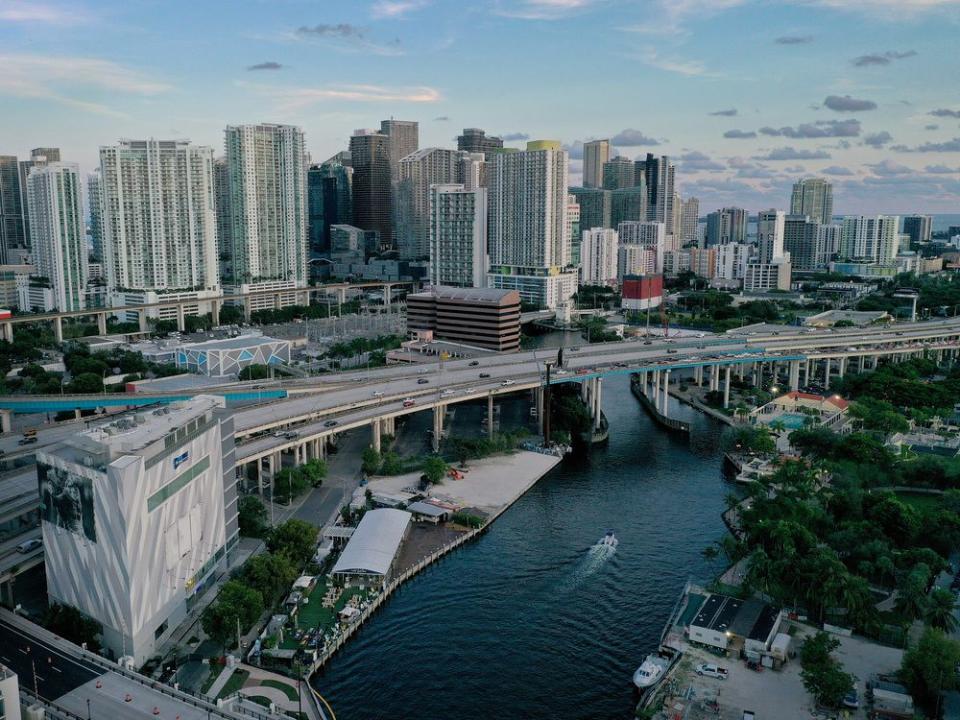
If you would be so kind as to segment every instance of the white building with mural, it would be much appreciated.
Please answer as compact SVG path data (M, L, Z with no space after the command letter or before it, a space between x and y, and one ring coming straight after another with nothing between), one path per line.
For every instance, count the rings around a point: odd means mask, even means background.
M71 436L63 445L37 454L43 540L49 601L72 606L102 624L102 643L115 657L130 656L138 667L147 661L178 626L238 540L237 501L234 461L233 421L220 397L198 396L186 402L147 412Z
M176 350L175 361L177 366L196 373L213 376L236 375L247 366L255 364L275 366L289 363L291 358L291 342L285 340L250 334L235 337L182 345Z

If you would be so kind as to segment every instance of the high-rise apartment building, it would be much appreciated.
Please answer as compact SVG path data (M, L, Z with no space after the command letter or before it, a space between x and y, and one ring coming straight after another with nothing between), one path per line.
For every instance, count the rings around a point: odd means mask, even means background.
M221 278L227 276L226 268L229 256L229 250L232 246L233 217L230 193L229 171L226 157L215 158L213 165L213 181L214 203L216 222L216 234L218 265Z
M772 209L763 211L758 214L757 236L758 240L757 253L758 261L762 263L769 263L783 255L784 247L784 231L785 215L784 211Z
M490 155L502 148L504 144L501 138L493 136L488 136L482 129L474 128L465 128L462 133L457 139L457 146L458 150L470 153L483 153L486 159L490 161Z
M610 226L616 228L623 222L636 222L645 221L647 217L647 196L645 184L609 191L611 199Z
M813 271L823 267L826 260L826 255L822 240L821 226L819 222L811 219L805 215L789 215L785 217L783 247L790 255L793 268L802 271Z
M611 191L600 188L573 187L569 189L569 193L575 197L580 209L580 226L583 231L595 228L611 228L612 195Z
M63 443L37 453L42 529L49 600L73 607L102 625L103 644L117 657L128 654L139 667L167 641L215 576L226 568L226 556L239 540L233 421L221 398L199 395L182 404L143 413L69 436Z
M582 240L580 222L580 209L576 196L570 194L568 197L567 206L568 230L567 235L570 239L570 259L568 264L575 268L579 268L581 264L581 255L580 251Z
M603 166L610 160L610 141L606 139L589 141L583 144L583 186L589 188L596 188L603 187Z
M388 135L370 130L357 130L350 139L350 150L353 167L353 224L361 229L378 231L380 238L380 242L388 246L393 244L392 184L391 178L390 141Z
M619 244L618 249L617 280L621 285L627 276L656 274L657 259L656 252L652 247L634 244Z
M19 164L16 156L5 155L0 157L0 262L6 264L12 250L19 249L26 250L26 242L24 230L23 203L19 177Z
M27 178L27 194L33 245L31 250L37 277L45 279L46 283L37 283L31 278L30 287L23 287L21 293L21 308L33 307L43 311L71 311L84 309L88 264L86 232L82 206L82 181L77 164L54 162L33 168ZM38 304L30 289L39 290L42 301Z
M918 243L926 243L930 241L932 234L932 217L929 215L908 215L903 218L903 233L909 236L911 244Z
M570 261L567 212L568 198L568 156L557 141L530 141L524 151L498 153L488 169L489 195L489 246L491 271L488 277L488 287L500 289L517 289L524 301L553 309L576 293L577 273L563 271Z
M229 126L225 130L226 157L228 169L232 223L230 245L223 247L228 257L224 282L235 286L274 281L288 282L300 287L307 285L307 202L304 134L299 127L289 125L265 124Z
M720 248L716 247L706 248L695 247L690 248L686 251L674 251L674 254L684 252L688 253L690 260L688 269L698 276L705 279L713 279L717 274L717 258ZM746 262L746 257L744 257L744 267ZM667 253L668 256L672 253Z
M622 222L618 225L619 241L621 246L638 245L646 247L652 250L655 258L655 265L653 272L663 272L664 255L666 248L666 228L663 222ZM624 274L636 274L632 271Z
M482 155L440 148L424 148L405 156L400 162L396 196L396 222L395 231L396 245L401 259L424 259L430 256L430 230L431 220L429 204L431 198L430 187L437 184L461 184L469 191L479 186L479 165L483 162Z
M213 155L212 148L194 145L184 140L152 140L122 140L118 145L100 147L100 169L102 194L103 262L111 291L117 293L171 292L219 291L213 182ZM120 298L115 304L131 304L147 298Z
M462 184L433 184L429 190L429 221L428 236L431 285L483 288L487 270L487 188L469 188Z
M637 178L642 175L645 180L648 193L648 220L665 223L667 234L672 235L674 231L675 167L666 156L658 156L648 153L645 160L636 162L635 167ZM639 180L634 183L639 185Z
M888 263L893 261L899 250L899 216L848 216L843 218L842 227L842 242L840 254L844 258L863 262Z
M823 255L822 264L825 266L836 256L841 252L842 245L843 231L842 224L831 224L827 225L820 225L819 232L819 242Z
M604 163L602 167L602 185L604 189L613 190L637 186L636 169L634 161L622 156L617 156ZM644 186L646 186L645 179Z
M104 255L103 250L102 180L99 168L87 175L87 193L90 215L89 233L92 247L92 253L97 263L102 263Z
M321 256L330 251L330 226L351 223L353 219L352 198L353 167L335 159L331 159L321 164L311 166L307 173L309 253L314 257Z
M706 230L706 246L720 245L730 243L742 244L747 242L748 214L745 209L733 207L719 209L707 215Z
M699 200L695 197L690 197L683 201L681 205L679 234L678 233L681 244L695 243L697 240L697 229L699 222Z
M399 177L399 164L402 159L419 149L419 135L418 122L389 119L380 121L380 133L389 138L389 153L391 169L391 179L395 182Z
M27 192L27 179L33 167L41 167L49 163L61 161L60 149L53 147L32 148L29 160L19 161L19 177L23 207L24 224L24 234L27 248L32 248L29 212L29 200Z
M727 243L706 248L715 251L715 269L714 276L722 279L731 281L742 280L746 274L747 265L750 258L751 246L741 243Z
M582 231L581 258L581 281L582 285L615 286L618 281L618 235L615 230L600 228L594 228Z
M804 178L794 184L791 196L790 215L806 215L823 225L832 223L833 205L832 184L824 178Z

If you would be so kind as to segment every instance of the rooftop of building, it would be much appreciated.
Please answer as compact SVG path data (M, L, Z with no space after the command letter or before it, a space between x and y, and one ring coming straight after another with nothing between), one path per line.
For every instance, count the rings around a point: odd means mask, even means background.
M407 529L411 516L409 512L393 509L374 509L365 513L333 569L332 573L387 575Z
M830 310L808 317L803 321L806 326L830 326L842 321L849 322L861 327L892 318L886 311L865 311L839 310Z
M494 301L499 302L511 294L519 297L517 291L488 288L461 288L445 286L432 286L424 291L408 295L408 300L412 298L434 298L452 300L488 302Z
M259 334L246 334L235 337L219 339L213 339L200 342L191 343L187 343L182 346L184 349L199 350L220 350L241 349L258 346L266 343L281 342L285 341Z

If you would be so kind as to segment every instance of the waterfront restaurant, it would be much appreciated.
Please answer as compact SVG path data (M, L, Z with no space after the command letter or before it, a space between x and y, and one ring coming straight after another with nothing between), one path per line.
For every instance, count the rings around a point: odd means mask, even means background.
M333 578L347 585L375 588L383 587L391 577L397 555L409 528L411 517L409 512L395 509L386 508L370 510L366 512L344 548L332 571Z

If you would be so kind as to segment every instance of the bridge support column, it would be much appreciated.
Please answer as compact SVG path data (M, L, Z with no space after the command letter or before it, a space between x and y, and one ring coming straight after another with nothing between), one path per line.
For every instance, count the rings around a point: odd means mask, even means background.
M824 358L825 369L824 372L824 389L828 390L830 386L831 366L832 362L831 358Z
M254 468L254 477L256 484L258 493L262 498L263 490L262 459L259 458L253 462Z
M445 410L443 405L436 405L433 410L433 427L434 431L432 441L433 452L435 453L439 451L443 430L443 423Z
M838 359L838 375L841 379L844 377L848 360L845 356Z
M668 414L668 400L669 396L668 393L671 370L667 369L663 374L662 403L660 411L662 415L667 416Z
M594 430L599 429L601 422L601 408L602 382L600 378L594 379L595 385L595 390L593 402L593 424Z
M221 302L218 300L212 300L211 303L211 319L212 327L216 327L220 325L220 318Z
M3 339L12 344L14 335L13 330L13 325L10 321L2 324L3 334Z
M730 401L731 379L731 368L728 364L724 369L725 373L724 386L724 402L723 407L728 409Z
M381 423L379 419L374 419L371 424L372 432L372 441L371 446L378 454L381 450Z
M243 312L244 320L248 324L251 320L252 310L251 306L251 302L249 296L244 295L242 301Z
M488 438L492 440L494 435L494 397L492 393L489 393L487 400L487 422Z
M58 316L58 317L53 318L53 327L55 339L57 343L63 343L63 331L62 318Z
M185 324L185 310L183 305L179 304L177 307L177 326L179 332L185 332L186 329Z
M752 385L757 388L761 387L760 386L759 367L759 363L754 363L751 370L752 380Z
M878 366L879 356L875 354L872 358L872 370L876 370Z
M95 316L97 317L98 331L100 335L107 335L107 313L99 313Z
M147 313L146 309L143 309L138 312L138 318L139 328L140 332L148 332L148 322Z
M275 453L269 456L268 461L268 469L270 477L271 483L275 482L274 481L277 470L277 454ZM260 494L263 494L262 490L264 490L261 483L260 490ZM271 491L271 498L273 493Z
M659 394L661 371L659 370L654 370L652 377L652 385L647 395L649 399L653 399L654 406L659 412Z
M702 365L698 365L695 369L695 381L698 387L703 387L703 369L704 369Z
M384 286L383 294L384 298L384 304L388 309L391 305L392 299L392 286L388 284Z
M804 373L804 386L808 386L809 384L810 366L811 362L808 358L804 363L803 369Z
M800 361L790 361L789 366L789 382L790 390L796 392L799 388Z
M0 432L5 433L11 432L11 423L12 411L4 409L0 411Z

